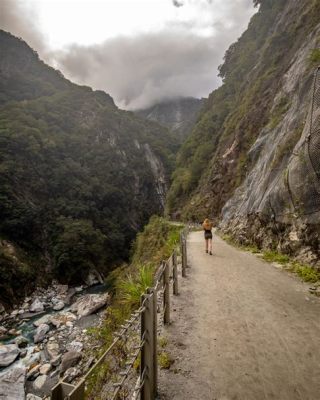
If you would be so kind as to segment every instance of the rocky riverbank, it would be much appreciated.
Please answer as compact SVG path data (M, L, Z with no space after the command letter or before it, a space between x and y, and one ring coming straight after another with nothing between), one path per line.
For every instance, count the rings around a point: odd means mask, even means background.
M101 319L101 310L109 303L110 297L105 288L94 278L89 281L89 285L78 287L70 287L55 282L47 289L38 289L29 297L25 298L23 303L18 307L8 314L2 307L0 317L0 398L6 400L35 400L45 398L61 377L71 382L89 368L94 361L93 357L88 356L86 350L89 346L88 328L99 324Z

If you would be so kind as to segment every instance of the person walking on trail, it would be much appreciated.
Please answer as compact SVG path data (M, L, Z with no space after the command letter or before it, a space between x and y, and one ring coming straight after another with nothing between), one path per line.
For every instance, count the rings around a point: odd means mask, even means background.
M210 255L212 255L212 233L213 223L207 218L206 218L203 223L202 226L204 230L205 246L205 250L207 254L209 252Z

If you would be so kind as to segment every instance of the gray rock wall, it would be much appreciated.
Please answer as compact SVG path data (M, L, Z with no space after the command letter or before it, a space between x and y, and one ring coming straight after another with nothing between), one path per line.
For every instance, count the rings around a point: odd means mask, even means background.
M273 103L270 123L262 129L259 136L249 151L249 159L252 166L244 182L235 192L233 196L225 205L222 211L223 216L222 227L224 231L234 234L243 242L254 242L263 247L272 247L298 256L305 261L315 261L319 254L320 194L320 71L310 67L309 55L312 50L318 46L320 31L320 26L308 37L293 59L290 68L283 77Z

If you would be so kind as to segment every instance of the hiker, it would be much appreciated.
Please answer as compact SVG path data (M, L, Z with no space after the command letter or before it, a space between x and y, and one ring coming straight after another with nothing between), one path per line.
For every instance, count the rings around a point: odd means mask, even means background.
M213 223L207 218L206 218L203 223L202 226L204 230L205 244L205 250L207 254L209 250L209 254L212 255L212 231Z

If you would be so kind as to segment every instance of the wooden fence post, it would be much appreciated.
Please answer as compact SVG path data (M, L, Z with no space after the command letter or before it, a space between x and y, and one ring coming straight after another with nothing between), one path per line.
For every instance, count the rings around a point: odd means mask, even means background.
M141 295L141 299L142 305L144 302L144 309L141 314L141 338L143 345L141 351L140 378L144 383L141 391L140 400L153 400L154 387L153 364L153 355L154 355L152 346L153 342L153 315L154 305L152 299L153 296L149 294Z
M169 265L166 261L163 276L164 296L163 300L164 310L164 324L170 324L170 280Z
M174 295L178 295L179 294L178 283L178 276L177 261L177 257L176 252L174 249L172 257L173 267L173 293Z
M186 277L186 250L185 252L186 242L184 236L185 235L182 235L181 250L181 254L182 272L182 277Z
M158 381L158 356L157 341L158 337L157 324L157 303L158 299L157 294L157 289L153 289L153 375L154 399L157 395Z

